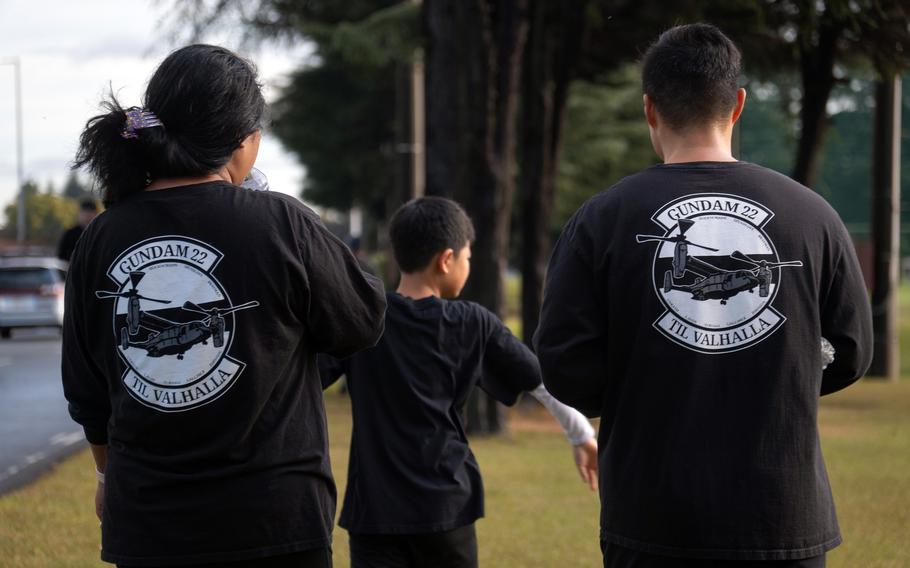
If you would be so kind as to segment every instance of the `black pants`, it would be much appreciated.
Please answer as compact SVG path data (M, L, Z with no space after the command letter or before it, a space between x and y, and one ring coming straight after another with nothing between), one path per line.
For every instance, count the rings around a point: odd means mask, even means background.
M284 555L239 561L184 565L180 568L332 568L332 553L331 548L321 548ZM129 565L117 564L118 568L133 568Z
M609 543L602 542L601 546L604 556L604 568L825 568L825 555L799 560L769 561L737 561L692 559L671 557L651 554L634 550Z
M349 540L350 544L351 568L478 568L476 531L473 523L464 527L436 533L397 535L375 535L351 534Z

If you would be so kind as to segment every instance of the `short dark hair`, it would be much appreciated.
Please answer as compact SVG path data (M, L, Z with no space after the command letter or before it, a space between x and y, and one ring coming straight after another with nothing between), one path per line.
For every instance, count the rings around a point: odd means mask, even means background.
M412 200L402 206L393 216L390 223L390 236L395 258L402 272L409 273L418 271L427 267L435 255L448 249L453 249L456 254L465 246L474 240L475 234L472 222L462 207L452 200L440 197L431 196Z
M111 92L110 99L101 103L106 113L90 118L82 134L73 169L86 166L100 185L105 206L145 189L150 180L166 177L190 177L210 174L224 166L245 138L260 128L266 107L253 65L227 49L217 46L198 44L184 47L170 54L159 66L150 80L145 95L144 107L159 118L163 126L136 130L136 138L123 138L122 133L126 124L125 110Z
M715 26L699 23L678 26L665 31L647 50L643 59L642 81L644 93L651 99L661 117L675 130L682 130L693 125L702 125L721 120L736 105L742 61L741 53L734 43Z

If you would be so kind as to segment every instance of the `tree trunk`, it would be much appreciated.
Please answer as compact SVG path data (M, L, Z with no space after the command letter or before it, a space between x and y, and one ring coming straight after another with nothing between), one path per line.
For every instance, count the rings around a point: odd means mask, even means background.
M473 140L473 132L458 128L463 124L468 102L463 95L467 63L459 47L461 40L458 33L465 28L465 6L457 0L425 0L423 4L423 21L426 39L425 54L426 134L426 194L453 198L457 188L463 186L469 166L465 162L464 150Z
M896 381L900 379L900 349L897 325L898 313L897 293L899 280L900 178L901 100L901 79L893 74L879 82L876 88L875 121L873 152L872 210L872 227L874 251L872 303L874 339L873 360L868 374Z
M523 338L529 345L538 324L546 266L550 249L550 228L553 210L563 125L569 87L574 76L585 33L585 7L588 0L572 0L555 4L542 0L531 0L531 25L526 49L522 82L521 215L521 271L522 275L521 306Z
M829 124L827 113L827 103L835 83L834 70L838 32L833 26L822 26L819 32L818 46L804 46L801 51L800 60L802 95L800 114L801 127L797 145L797 151L792 178L810 188L816 183L820 164L820 157L825 135Z
M518 79L527 27L526 0L425 0L423 7L427 39L426 60L427 194L453 197L465 207L475 226L476 239L472 247L472 273L462 296L478 302L501 316L503 305L503 278L508 250L509 224L514 191L515 115ZM495 402L484 396L476 396L468 406L468 431L494 434L502 428L501 413Z

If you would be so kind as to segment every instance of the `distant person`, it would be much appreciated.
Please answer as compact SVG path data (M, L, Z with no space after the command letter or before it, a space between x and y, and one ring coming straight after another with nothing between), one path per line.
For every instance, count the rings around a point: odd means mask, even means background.
M325 229L316 215L294 198L279 192L254 191L240 187L257 157L265 105L253 65L222 47L194 44L169 54L150 79L142 108L122 109L116 101L106 103L107 112L87 121L75 163L88 168L100 183L107 208L85 231L74 252L68 275L63 343L63 385L72 418L83 426L99 471L96 510L102 522L102 559L122 566L331 567L331 544L336 492L330 468L324 407L316 360L317 351L344 357L375 343L381 333L385 303L381 282L363 273L347 247Z
M586 202L565 226L550 261L540 322L535 341L546 385L559 400L600 418L601 538L605 567L822 567L826 553L842 541L819 443L817 416L819 397L849 386L867 371L871 354L871 322L869 301L851 240L837 214L818 194L778 173L734 158L731 151L732 131L745 103L745 91L739 87L741 56L736 46L714 26L698 24L670 28L647 50L643 62L644 111L655 151L664 163L630 176ZM834 346L834 360L823 370L822 335Z
M66 230L62 235L58 244L57 257L65 262L69 262L77 242L84 230L88 225L98 214L98 205L94 200L88 199L80 202L78 216L77 225Z
M540 370L533 352L510 332L498 317L476 303L456 300L468 278L474 229L469 218L455 202L436 196L409 201L394 216L389 227L394 255L402 273L398 290L387 294L386 328L377 346L343 360L320 355L320 367L326 387L345 374L352 402L353 426L347 484L339 525L348 530L352 568L456 568L477 566L477 545L474 522L484 515L483 489L479 469L465 434L461 411L475 385L506 405L515 403L520 393L529 391L558 418L571 442L577 467L584 481L596 488L596 445L593 428L581 414L553 399L541 385Z
M348 240L348 245L358 262L363 271L375 276L377 275L377 271L371 262L362 245L362 238L359 236L351 236Z

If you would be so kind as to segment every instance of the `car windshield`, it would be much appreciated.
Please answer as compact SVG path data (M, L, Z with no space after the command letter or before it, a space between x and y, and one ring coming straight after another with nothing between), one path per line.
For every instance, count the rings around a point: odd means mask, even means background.
M52 270L41 268L24 268L0 268L0 290L22 290L37 289L44 285L51 285L56 283Z

